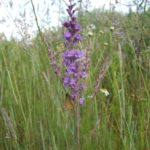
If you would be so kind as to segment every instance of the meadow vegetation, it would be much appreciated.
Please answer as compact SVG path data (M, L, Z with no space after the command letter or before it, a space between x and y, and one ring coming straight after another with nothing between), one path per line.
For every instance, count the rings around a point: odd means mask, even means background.
M79 44L78 49L85 50L90 47L90 66L89 75L87 81L87 88L85 92L85 105L80 106L80 149L91 150L150 150L150 27L150 10L137 14L131 11L127 14L117 13L119 12L96 9L90 12L79 11L77 14L77 20L84 30L80 31L83 39ZM29 42L3 39L0 42L0 150L71 150L76 149L75 130L75 121L74 110L63 111L62 107L65 101L65 92L60 82L55 75L53 68L51 68L47 49L40 35L39 34ZM61 27L54 31L49 30L44 33L49 45L53 51L60 67L62 62L62 54L65 50L63 43L62 32ZM88 107L91 102L90 96L94 90L94 86L100 70L107 55L110 55L110 61L107 66L107 68L100 86L101 88L105 88L109 93L108 97L99 90L89 111ZM88 35L88 31L87 26L91 24L95 25L95 29L92 29L92 34Z

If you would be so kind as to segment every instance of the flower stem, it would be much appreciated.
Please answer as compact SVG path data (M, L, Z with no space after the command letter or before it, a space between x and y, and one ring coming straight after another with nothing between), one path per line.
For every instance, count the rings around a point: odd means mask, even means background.
M80 136L79 131L80 127L79 120L79 102L78 97L76 101L75 115L76 131L76 136L77 150L81 149L80 148Z
M81 67L79 63L78 69L77 82L76 89L77 93L77 97L75 99L75 118L76 132L76 142L77 146L76 144L77 150L81 149L80 148L80 121L79 123L80 117L80 111L79 107L80 107L79 101L79 97L80 91L79 92L80 82L80 76L79 72L81 71Z

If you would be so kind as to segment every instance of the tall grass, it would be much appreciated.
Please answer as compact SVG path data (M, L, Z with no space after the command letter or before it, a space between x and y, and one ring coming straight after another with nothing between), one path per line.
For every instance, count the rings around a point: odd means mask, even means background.
M86 16L79 15L79 21L84 29L86 24L94 23L97 27L93 37L89 38L85 36L85 40L81 43L83 48L87 48L88 41L90 42L91 54L91 59L89 77L87 81L88 84L86 94L86 104L80 108L80 149L97 150L146 150L150 149L150 93L150 75L148 39L143 39L140 56L137 56L135 49L136 42L134 24L135 16L128 16L109 12L98 15L99 21L93 20L94 12ZM58 80L50 67L47 52L44 45L38 36L33 42L33 45L28 47L21 44L21 42L3 40L0 44L0 150L67 150L76 149L74 115L73 110L65 112L61 109L65 99L65 93L61 84ZM88 96L90 95L96 82L97 76L107 53L111 55L111 61L100 87L109 90L110 95L107 97L99 91L88 114L86 113L91 100ZM62 41L58 39L51 43L51 48L56 52L56 58L61 55L57 52L64 47L60 46ZM109 28L114 22L110 19L117 16L119 25L116 24L115 31L111 32ZM97 34L101 29L106 33L102 35ZM127 21L134 25L126 28L128 26ZM8 123L8 117L12 126L11 129ZM121 40L121 32L125 34ZM103 46L106 41L109 46ZM56 37L51 34L51 39ZM118 34L114 33L118 28ZM12 135L12 128L15 131ZM143 35L147 34L143 30ZM104 19L102 24L99 23ZM56 35L61 34L59 31ZM4 109L7 114L5 116ZM14 133L16 137L14 139Z

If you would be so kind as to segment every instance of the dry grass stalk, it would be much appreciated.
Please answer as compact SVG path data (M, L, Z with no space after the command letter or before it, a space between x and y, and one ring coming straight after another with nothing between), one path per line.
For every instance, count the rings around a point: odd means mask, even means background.
M55 69L55 72L58 78L61 80L60 70L57 64L57 61L54 55L54 51L51 50L50 46L49 46L45 36L43 33L41 33L45 44L48 52L48 56L49 56L52 67Z
M83 144L83 149L84 149L86 145L87 145L89 141L93 136L96 131L96 129L100 122L100 114L94 128L92 129L90 135L87 139L84 145Z
M105 59L103 63L101 70L100 68L100 73L97 79L97 84L95 86L95 91L97 92L99 90L100 84L104 76L106 69L107 66L109 61L110 56L108 55Z
M49 58L51 63L52 68L54 69L55 73L60 81L61 82L63 82L61 77L60 68L58 66L57 61L54 55L54 51L52 50L51 50L50 46L49 46L45 36L41 31L41 33L43 40L43 41L46 46L48 53ZM66 90L63 83L62 85L64 90L66 93Z
M11 134L15 141L17 141L17 137L14 129L11 121L7 113L5 108L2 108L1 110L7 124L9 128Z
M47 84L49 84L49 81L47 76L45 72L42 72L42 76Z
M96 95L100 87L100 84L102 80L107 69L106 69L108 65L110 57L109 54L105 59L103 63L102 68L100 70L99 76L98 76L96 85L95 86L95 93L93 95L91 102L88 107L87 113L88 115L88 112L90 109L94 101Z

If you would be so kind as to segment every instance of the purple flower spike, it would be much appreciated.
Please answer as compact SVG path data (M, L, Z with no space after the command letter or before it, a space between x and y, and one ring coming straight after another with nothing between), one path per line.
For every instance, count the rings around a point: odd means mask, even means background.
M81 36L78 34L76 33L81 30L82 30L81 26L77 23L76 16L75 18L74 13L78 10L74 9L75 4L76 3L72 4L72 0L70 2L70 6L69 4L67 11L69 15L70 19L69 21L65 21L63 24L63 25L68 31L68 32L64 34L63 38L67 43L68 41L68 45L72 45L70 46L71 48L75 45L77 45L77 41L82 40Z
M71 91L71 96L74 101L76 98L80 98L81 93L83 96L83 90L87 89L83 82L87 74L84 69L85 69L84 63L80 61L85 58L84 54L80 51L75 49L73 49L74 45L77 45L78 41L82 40L82 39L81 35L77 33L79 31L83 29L80 27L82 26L78 25L75 15L74 17L74 13L77 11L74 8L75 4L71 4L72 0L69 0L70 4L68 7L67 11L69 15L70 19L69 21L65 21L63 24L63 28L64 26L67 30L67 32L63 35L63 39L65 42L67 50L63 53L62 58L63 56L63 60L62 64L65 68L66 69L64 75L66 76L62 79L65 88L69 88ZM84 97L82 97L79 101L81 105L84 105L85 103Z

